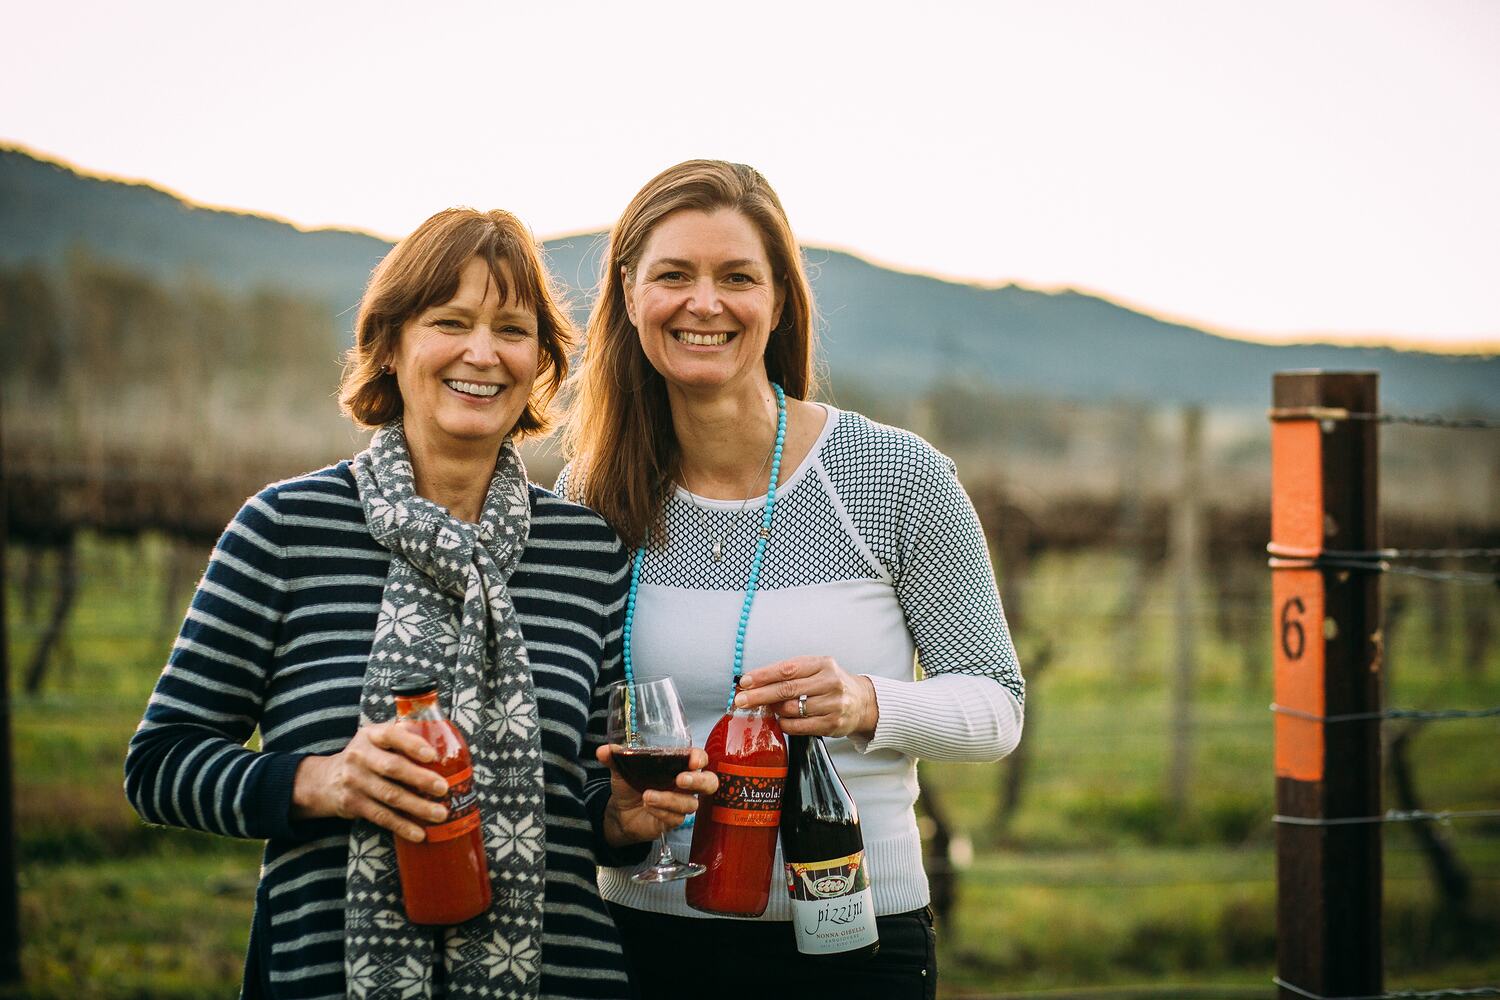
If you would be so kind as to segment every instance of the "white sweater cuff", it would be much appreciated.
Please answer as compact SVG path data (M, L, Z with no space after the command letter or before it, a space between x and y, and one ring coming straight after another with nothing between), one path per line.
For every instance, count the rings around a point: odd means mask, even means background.
M1023 706L1007 688L991 678L976 675L942 674L919 681L903 681L868 674L876 693L879 716L874 736L868 739L850 734L849 740L857 751L895 750L915 758L962 761L993 761L1010 754L1020 741L1024 718Z

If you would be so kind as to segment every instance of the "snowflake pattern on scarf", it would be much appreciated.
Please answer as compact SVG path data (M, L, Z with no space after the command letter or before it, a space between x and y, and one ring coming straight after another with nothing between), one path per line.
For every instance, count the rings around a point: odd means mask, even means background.
M435 967L441 963L448 998L534 998L539 994L545 838L542 760L537 708L528 658L507 582L520 559L531 528L526 469L512 441L503 444L477 525L467 524L415 493L408 446L398 421L380 429L352 465L369 531L392 555L361 696L361 720L380 723L395 716L390 682L407 671L422 670L438 678L441 702L471 748L492 886L491 909L460 925L443 929L413 925L405 919L392 833L360 820L351 829L346 879L345 966L349 996L379 1000L427 1000L432 994Z

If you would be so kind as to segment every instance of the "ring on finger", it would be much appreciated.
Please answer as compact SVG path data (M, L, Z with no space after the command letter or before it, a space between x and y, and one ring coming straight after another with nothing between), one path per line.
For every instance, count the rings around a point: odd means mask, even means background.
M798 696L798 717L804 719L808 717L807 706L807 701L808 695L804 693Z

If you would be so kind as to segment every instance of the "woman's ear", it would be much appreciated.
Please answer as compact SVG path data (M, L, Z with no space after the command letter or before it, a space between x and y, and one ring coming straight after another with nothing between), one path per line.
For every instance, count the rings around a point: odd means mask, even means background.
M627 317L632 325L638 327L630 280L629 270L622 264L620 270L620 282L622 297L624 301Z

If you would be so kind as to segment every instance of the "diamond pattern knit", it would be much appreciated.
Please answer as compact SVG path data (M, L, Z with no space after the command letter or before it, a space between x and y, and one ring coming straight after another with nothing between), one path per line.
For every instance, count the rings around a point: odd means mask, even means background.
M999 600L983 532L951 460L914 434L827 407L824 427L813 448L779 486L773 525L744 641L746 670L801 656L830 656L847 672L868 677L876 693L880 717L874 735L827 740L829 751L860 811L877 915L906 912L930 901L913 807L919 791L915 761L989 761L1011 752L1021 737L1025 687ZM665 500L663 542L646 549L631 642L637 670L674 677L695 736L703 741L722 713L730 678L736 623L765 501L710 501L676 490ZM609 902L641 910L695 917L680 888L635 884L624 866L602 868L600 890ZM783 921L791 918L786 892L774 892L762 920ZM689 851L690 832L673 831L667 836L674 853ZM723 560L713 559L722 532Z

